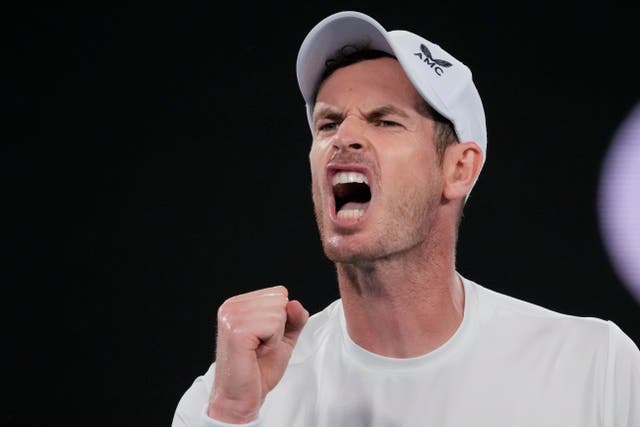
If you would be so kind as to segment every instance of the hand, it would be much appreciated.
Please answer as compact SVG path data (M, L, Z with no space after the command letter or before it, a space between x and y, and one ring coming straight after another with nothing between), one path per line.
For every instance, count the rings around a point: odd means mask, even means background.
M308 318L309 314L298 301L289 301L287 289L283 286L276 286L231 297L222 304L218 311L218 331L216 349L215 379L210 397L208 412L209 417L223 422L234 423L246 423L257 418L261 406L266 396L282 378L299 335Z

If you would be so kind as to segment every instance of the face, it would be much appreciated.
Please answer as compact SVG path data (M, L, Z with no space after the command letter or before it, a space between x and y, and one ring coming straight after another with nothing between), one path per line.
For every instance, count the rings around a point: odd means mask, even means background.
M315 213L325 253L332 261L347 263L368 262L405 252L425 242L431 231L442 194L442 172L437 159L434 141L434 122L416 110L421 99L396 60L388 57L359 62L337 70L322 84L317 97L313 120L313 144L309 155L312 179L312 191Z

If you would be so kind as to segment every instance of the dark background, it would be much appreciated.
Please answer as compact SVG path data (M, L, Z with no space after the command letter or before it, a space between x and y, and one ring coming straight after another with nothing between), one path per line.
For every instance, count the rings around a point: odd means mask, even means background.
M410 29L436 42L469 65L485 105L489 139L487 163L469 202L461 228L458 263L461 273L487 287L570 314L595 316L615 321L636 343L640 343L640 309L611 266L598 230L596 195L601 163L617 127L640 98L637 23L630 7L603 1L592 7L582 3L539 2L499 7L483 1L473 7L457 2L435 2L419 6L346 2L263 6L245 3L237 6L179 3L143 6L32 7L5 11L3 22L10 31L4 55L5 134L1 146L4 221L2 292L3 407L0 422L5 425L169 425L179 397L213 360L216 308L230 295L281 282L314 313L338 296L332 265L323 256L312 214L307 157L310 135L295 75L296 52L308 30L327 14L353 8L370 14L388 29Z

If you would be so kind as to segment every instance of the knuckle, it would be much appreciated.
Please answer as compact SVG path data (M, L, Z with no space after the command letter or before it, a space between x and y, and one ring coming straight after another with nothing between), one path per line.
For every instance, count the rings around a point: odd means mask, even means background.
M288 298L288 288L283 285L278 285L278 289L282 294L285 298Z
M227 300L222 304L220 305L217 311L217 315L218 319L220 319L227 316L230 311L230 305L229 300Z
M227 301L220 306L217 313L218 326L227 329L231 329L235 327L243 321L243 317L234 304Z

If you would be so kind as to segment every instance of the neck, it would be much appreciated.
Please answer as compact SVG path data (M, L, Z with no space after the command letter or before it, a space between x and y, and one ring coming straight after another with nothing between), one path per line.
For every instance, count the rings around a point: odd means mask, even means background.
M371 352L388 357L405 358L423 355L441 346L455 333L462 320L464 309L464 292L461 280L456 273L453 246L426 247L426 243L402 254L363 264L336 264L339 284L349 335L355 343Z

